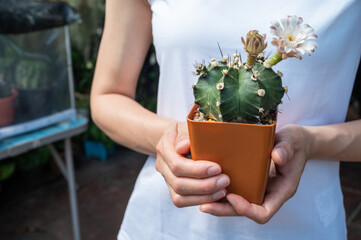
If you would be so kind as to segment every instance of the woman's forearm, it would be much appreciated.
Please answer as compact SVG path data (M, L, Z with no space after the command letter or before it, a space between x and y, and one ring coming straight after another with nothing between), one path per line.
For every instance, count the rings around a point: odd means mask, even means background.
M123 95L115 94L105 94L94 97L92 100L92 117L95 122L107 135L120 144L136 151L151 155L155 155L157 144L164 131L174 120L159 116L152 112L144 108L132 98Z
M332 159L336 160L345 161L361 162L361 120L349 122L339 124L320 126L304 127L309 134L309 143L311 146L311 152L310 157L316 159Z
M106 9L104 30L99 50L94 78L92 83L91 100L91 107L92 117L95 123L109 136L118 143L140 152L148 154L155 154L156 150L156 145L165 129L173 120L160 117L144 108L134 100L135 96L137 83L142 66L152 40L152 28L151 24L152 14L150 7L147 1L139 0L107 0Z

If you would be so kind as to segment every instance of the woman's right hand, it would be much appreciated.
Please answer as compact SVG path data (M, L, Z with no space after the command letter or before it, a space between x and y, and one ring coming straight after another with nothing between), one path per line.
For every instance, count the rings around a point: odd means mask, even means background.
M168 186L172 200L175 206L180 207L199 205L216 201L221 199L226 196L226 192L225 188L229 185L230 181L229 177L221 173L221 167L217 164L213 162L200 160L194 161L185 157L184 155L190 152L189 138L186 123L176 123L168 127L159 141L157 145L157 151L156 168L163 176Z

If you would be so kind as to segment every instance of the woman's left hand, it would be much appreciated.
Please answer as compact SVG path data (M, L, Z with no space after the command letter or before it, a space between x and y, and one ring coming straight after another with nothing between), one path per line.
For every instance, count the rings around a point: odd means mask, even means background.
M215 202L200 205L200 211L217 216L244 216L249 218L260 224L266 224L286 201L293 197L297 190L301 176L303 172L306 162L310 158L312 143L312 136L306 131L304 127L297 125L287 125L280 130L276 135L275 146L272 152L272 160L267 188L265 198L262 205L257 205L249 202L241 196L231 193L226 196L228 203L223 203Z

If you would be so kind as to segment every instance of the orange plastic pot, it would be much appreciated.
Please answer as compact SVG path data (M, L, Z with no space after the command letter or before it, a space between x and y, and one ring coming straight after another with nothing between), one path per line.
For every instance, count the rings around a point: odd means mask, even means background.
M210 122L194 121L193 117L199 105L194 105L189 113L187 117L187 121L190 140L190 149L193 160L206 160L218 163L222 168L222 172L229 176L231 181L227 191L229 193L234 193L240 195L252 203L259 204L263 203L270 165L271 153L274 143L276 124L268 125L262 125L222 122Z
M15 99L18 95L18 93L16 90L12 90L12 94L10 97L4 98L0 98L0 127L6 126L10 124L14 121L15 113Z

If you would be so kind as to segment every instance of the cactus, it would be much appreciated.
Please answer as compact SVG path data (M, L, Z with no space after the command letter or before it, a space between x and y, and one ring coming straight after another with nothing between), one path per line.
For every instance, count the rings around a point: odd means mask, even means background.
M264 36L259 35L258 31L252 30L247 36L247 41L242 40L248 53L247 63L242 63L239 54L233 54L233 61L226 56L223 56L221 62L211 58L211 63L207 66L200 64L196 66L196 74L199 75L198 82L193 88L195 103L199 105L199 111L203 114L205 118L212 119L216 121L230 122L234 121L239 122L258 124L268 124L267 116L274 116L277 111L277 106L280 104L286 88L282 87L281 72L275 73L271 68L267 68L262 64L265 60L263 56L257 57L264 49L268 45L264 43ZM248 52L252 48L252 35L256 41L257 51Z
M272 35L277 36L272 39L271 44L277 47L277 51L271 58L267 59L261 54L267 46L265 42L266 34L260 35L257 30L252 30L247 33L246 40L241 38L244 48L248 55L246 63L242 63L242 60L237 53L233 55L233 60L230 60L228 56L222 56L222 60L217 62L215 59L211 59L211 63L207 66L203 63L196 66L195 74L199 76L197 84L193 86L193 91L195 99L195 103L199 105L199 112L197 112L195 120L205 120L229 122L237 122L257 124L266 124L273 123L275 119L278 105L282 102L281 100L288 89L287 87L282 87L281 72L276 73L270 68L285 59L294 57L301 60L304 53L312 54L317 47L317 43L311 40L317 38L312 27L307 24L303 24L303 18L295 16L287 16L280 21L272 20L270 29Z

